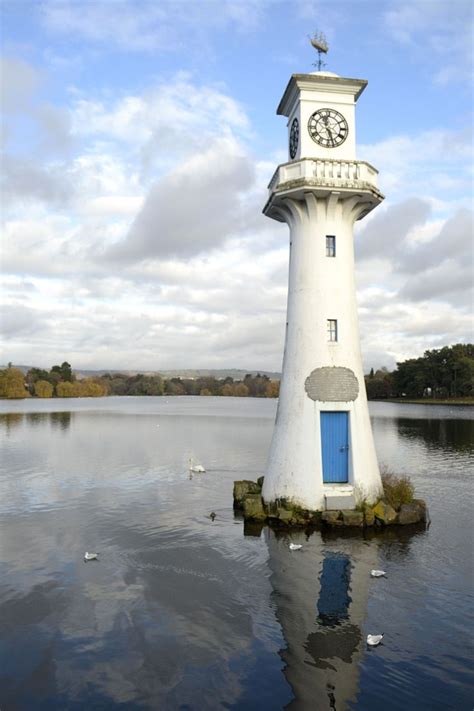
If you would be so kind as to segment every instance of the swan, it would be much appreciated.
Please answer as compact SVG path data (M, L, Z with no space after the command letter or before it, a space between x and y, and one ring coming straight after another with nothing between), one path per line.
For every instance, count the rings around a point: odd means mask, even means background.
M379 577L386 576L386 572L382 570L372 569L370 572L371 577L375 577L375 578Z
M204 467L202 465L198 464L194 465L192 460L190 457L189 462L189 471L197 473L202 473L206 471Z
M367 644L370 646L377 646L382 640L384 636L383 632L382 634L375 635L369 634L367 636Z
M289 545L289 549L292 551L300 550L302 547L302 545L300 544L290 543Z
M96 560L98 559L98 553L86 552L85 551L84 558L85 561Z

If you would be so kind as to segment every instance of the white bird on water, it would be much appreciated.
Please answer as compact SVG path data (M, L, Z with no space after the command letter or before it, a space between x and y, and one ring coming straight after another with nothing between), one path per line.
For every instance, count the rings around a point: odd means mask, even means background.
M202 473L206 472L205 468L200 464L193 465L193 461L190 457L189 462L189 471L196 473Z
M96 560L98 559L98 553L86 552L85 551L84 558L85 561Z
M383 632L382 634L375 635L369 634L367 636L367 644L370 646L377 646L382 640L384 636Z
M386 571L374 569L370 571L371 578L372 577L376 577L374 578L386 576Z
M291 551L295 551L298 550L302 548L302 545L300 544L291 543L289 544L289 548Z

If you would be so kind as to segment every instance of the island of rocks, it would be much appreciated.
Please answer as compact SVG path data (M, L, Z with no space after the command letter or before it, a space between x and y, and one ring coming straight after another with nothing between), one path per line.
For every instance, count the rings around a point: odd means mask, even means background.
M362 504L354 510L337 510L315 511L306 510L285 499L281 499L268 505L263 501L261 493L264 477L262 476L255 482L248 480L235 481L233 489L234 509L242 514L245 522L267 523L273 527L290 528L296 527L303 528L326 528L351 527L361 529L371 527L381 527L397 525L429 524L430 520L426 503L420 499L415 499L410 503L401 504L397 510L381 498L375 505Z

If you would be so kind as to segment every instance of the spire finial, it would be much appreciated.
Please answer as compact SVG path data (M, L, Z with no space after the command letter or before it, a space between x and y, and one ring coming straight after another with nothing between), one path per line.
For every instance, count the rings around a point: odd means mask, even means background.
M320 72L322 67L326 66L322 59L322 54L326 54L329 48L327 42L325 35L321 32L316 32L312 35L314 36L309 38L312 46L317 50L318 54L318 58L317 62L313 63L313 66L317 67L317 70Z

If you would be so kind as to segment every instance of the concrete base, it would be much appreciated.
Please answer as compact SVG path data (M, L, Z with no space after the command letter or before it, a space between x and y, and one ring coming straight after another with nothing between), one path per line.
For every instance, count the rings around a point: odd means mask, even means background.
M356 506L355 505L355 500L354 496L349 495L343 496L329 496L325 495L325 510L329 511L334 510L354 510Z
M356 506L354 491L353 487L349 485L325 485L324 490L325 510L329 511L332 510L354 510Z

